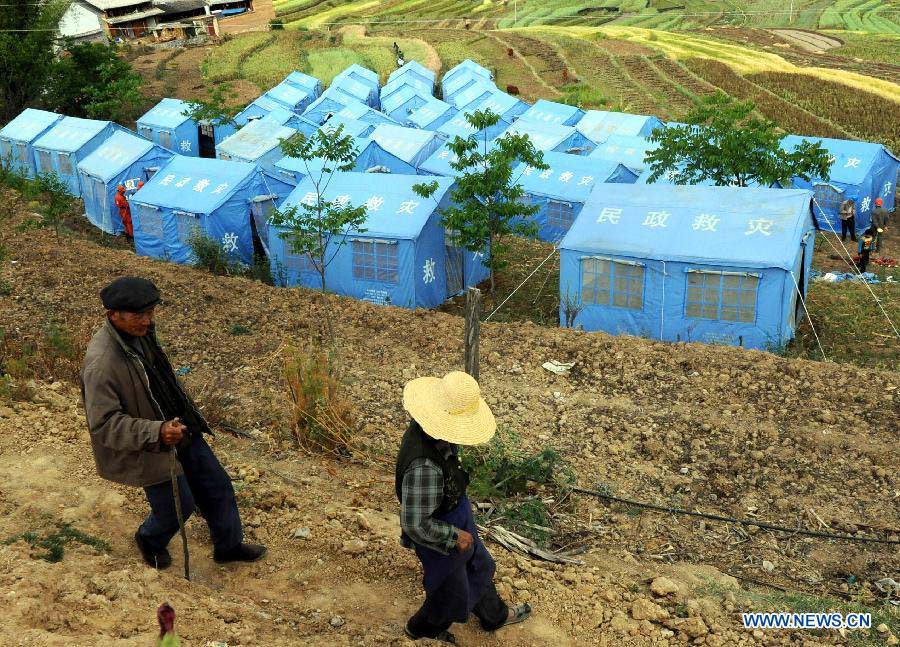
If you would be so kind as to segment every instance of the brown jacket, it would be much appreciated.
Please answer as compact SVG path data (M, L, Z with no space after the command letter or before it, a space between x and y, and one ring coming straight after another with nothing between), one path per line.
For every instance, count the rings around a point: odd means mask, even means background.
M141 487L166 482L170 478L169 455L159 441L159 433L164 420L161 410L151 394L147 375L135 351L127 346L108 319L95 334L88 346L81 371L82 394L96 466L100 477L122 484ZM180 465L176 465L177 473L181 473Z

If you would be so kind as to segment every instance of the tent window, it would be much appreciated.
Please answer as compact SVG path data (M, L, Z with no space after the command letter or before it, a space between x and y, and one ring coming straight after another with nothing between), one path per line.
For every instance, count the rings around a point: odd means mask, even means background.
M137 217L137 227L142 234L148 237L155 238L162 241L164 236L164 231L162 219L160 211L148 205L137 205L136 213Z
M58 165L59 171L61 175L73 175L73 170L72 157L70 154L60 153L57 155L58 161Z
M819 207L826 212L836 213L839 209L840 205L844 198L843 194L832 186L824 184L818 184L814 186L814 198ZM820 215L819 210L817 210L817 215Z
M160 145L168 149L172 149L172 133L165 131L159 131L159 141Z
M290 243L285 242L285 268L303 273L312 273L319 274L310 254L297 254L291 251Z
M198 215L191 212L173 211L176 222L178 237L183 243L187 243L191 238L200 233L200 223Z
M144 138L152 141L152 129L147 126L138 126L138 132L140 136Z
M755 322L756 317L756 306L759 276L705 271L703 272L688 272L686 308L686 317L747 323Z
M214 138L214 125L210 123L204 123L200 125L200 134L205 137Z
M43 150L38 151L39 172L45 173L49 173L53 171L52 158L50 152Z
M582 288L582 303L588 305L607 305L638 310L643 310L644 266L630 263L619 262L609 259L586 258L581 260Z
M6 139L0 139L0 158L5 161L6 160L11 160L12 156L12 146L10 141Z
M23 163L27 162L27 148L26 144L22 143L16 143L17 154L18 160Z
M550 200L547 207L548 219L548 224L554 228L568 231L574 222L575 212L573 205L568 203Z
M251 202L251 213L253 218L257 233L267 252L269 248L269 242L268 219L269 215L275 207L274 199L271 198L267 199L261 199Z
M353 273L354 279L366 280L390 283L398 283L398 245L384 241L370 241L354 240L353 244Z

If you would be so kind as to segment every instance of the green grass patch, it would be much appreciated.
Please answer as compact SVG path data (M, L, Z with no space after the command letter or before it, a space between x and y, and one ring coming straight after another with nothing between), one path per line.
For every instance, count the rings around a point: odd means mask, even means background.
M214 49L211 56L203 64L204 75L211 81L223 81L236 79L241 77L241 63L254 52L275 41L278 36L265 32L238 35Z
M360 53L348 47L333 47L325 49L318 49L308 52L306 56L307 66L304 71L319 79L325 84L330 84L335 76L354 63L364 65L367 63Z
M611 103L611 99L607 96L599 89L593 86L582 83L564 85L561 89L564 93L560 101L569 105L576 106L582 109L600 109L607 108Z
M74 528L68 523L61 522L56 524L56 528L42 533L34 531L29 531L9 537L3 541L3 545L10 545L19 541L24 541L33 547L46 551L36 555L37 558L53 563L61 561L64 556L65 547L72 543L78 543L89 546L102 553L108 553L110 549L109 543L102 539L87 534Z

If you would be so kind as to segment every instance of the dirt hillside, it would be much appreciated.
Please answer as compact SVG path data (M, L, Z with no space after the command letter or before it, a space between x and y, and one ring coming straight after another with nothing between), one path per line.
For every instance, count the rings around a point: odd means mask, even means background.
M59 240L45 230L14 235L8 220L0 234L13 262L4 271L13 293L0 302L0 325L8 341L46 347L50 326L71 332L78 353L102 315L96 293L114 276L137 273L156 281L166 300L157 317L161 340L212 418L243 435L218 434L213 444L233 476L250 536L270 545L270 556L260 565L222 568L213 564L203 523L190 523L195 582L181 581L179 547L173 543L174 568L159 575L140 564L130 538L147 508L139 492L100 481L95 475L71 367L62 366L0 412L0 539L65 521L112 544L108 555L84 546L70 547L57 565L28 557L36 552L21 541L0 548L0 645L153 645L155 607L168 599L179 613L178 628L187 646L218 639L232 645L403 644L402 624L420 601L416 558L397 546L398 524L390 462L406 421L399 399L406 379L460 367L463 322L453 315L379 307L334 297L339 344L351 399L359 411L363 433L381 461L336 462L299 452L284 440L285 399L279 367L286 343L304 347L323 317L314 292L281 289L150 260L71 235ZM488 324L482 327L482 385L505 433L516 433L526 449L554 448L573 464L582 487L607 488L620 496L741 517L753 516L793 527L900 537L900 487L895 458L900 419L900 376L848 366L786 360L760 352L620 338L518 324ZM881 577L900 579L900 555L895 547L836 543L640 511L579 498L553 540L555 545L584 548L582 568L527 561L493 544L503 594L536 607L535 620L490 637L471 625L455 629L463 645L543 645L796 644L790 633L755 635L738 628L738 610L761 607L757 590L748 590L748 579L822 595L870 595ZM841 643L845 638L834 632L796 635L804 644ZM569 376L556 376L540 367L548 359L576 362ZM668 595L655 595L649 585L661 575L675 582ZM232 334L237 323L250 334Z

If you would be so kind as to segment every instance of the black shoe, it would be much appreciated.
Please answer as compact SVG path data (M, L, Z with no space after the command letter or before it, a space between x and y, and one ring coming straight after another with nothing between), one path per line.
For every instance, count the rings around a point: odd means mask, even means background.
M267 551L264 545L242 543L226 551L215 550L213 555L214 561L218 563L239 562L250 562L255 561L263 557Z
M138 530L135 534L135 540L140 550L144 560L149 566L159 569L165 569L171 566L172 561L169 553L165 548L161 551L156 551L149 547L140 535Z
M435 641L444 642L450 644L456 644L456 640L454 635L447 630L441 632L430 640L437 640ZM408 624L406 624L404 634L410 639L414 641L427 638L424 636L419 636L413 633Z

